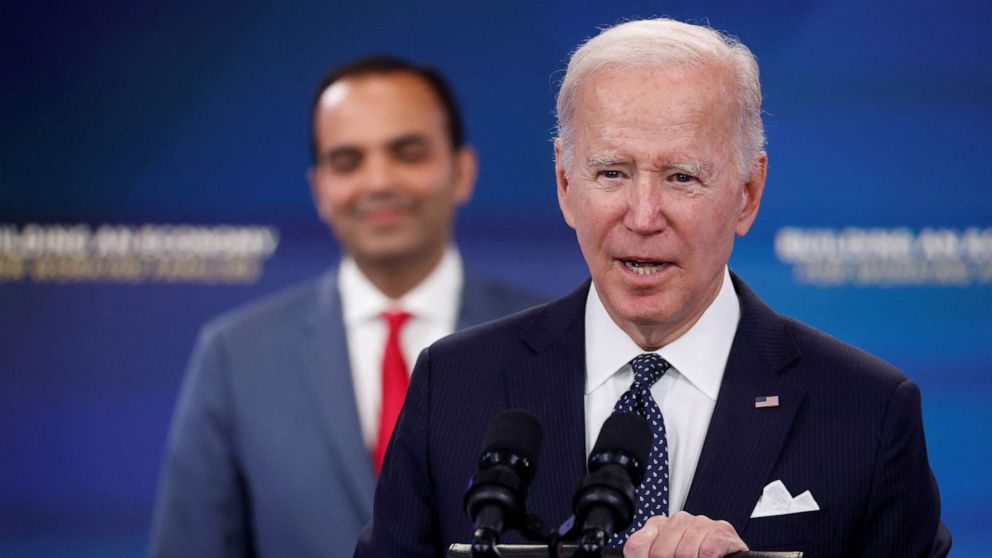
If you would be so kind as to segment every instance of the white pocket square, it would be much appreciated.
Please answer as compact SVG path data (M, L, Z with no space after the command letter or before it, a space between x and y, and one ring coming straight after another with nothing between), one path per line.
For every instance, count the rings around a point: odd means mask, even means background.
M750 517L756 518L815 511L820 509L809 490L803 492L796 497L792 496L781 480L776 480L764 487L762 495L759 499Z

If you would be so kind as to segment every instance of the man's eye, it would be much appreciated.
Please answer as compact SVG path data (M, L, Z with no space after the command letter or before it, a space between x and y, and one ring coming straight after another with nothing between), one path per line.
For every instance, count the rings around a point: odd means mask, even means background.
M344 152L346 153L337 153L326 159L329 166L335 173L346 173L354 171L361 164L362 158L358 153Z
M693 181L694 177L690 175L683 173L675 173L672 178L677 182L682 183L688 183Z
M622 178L623 176L622 172L617 170L604 170L600 172L600 176L611 180L618 179Z
M429 152L427 146L422 144L409 144L398 147L394 152L396 157L399 161L411 163L422 161L427 158Z

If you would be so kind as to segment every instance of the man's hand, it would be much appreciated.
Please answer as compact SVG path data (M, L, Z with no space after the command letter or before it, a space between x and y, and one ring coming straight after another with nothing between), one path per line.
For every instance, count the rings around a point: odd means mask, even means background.
M747 546L728 522L713 520L705 516L695 516L685 512L679 512L670 518L665 516L655 516L649 519L642 528L629 537L623 549L624 558L720 558L736 552L749 550Z

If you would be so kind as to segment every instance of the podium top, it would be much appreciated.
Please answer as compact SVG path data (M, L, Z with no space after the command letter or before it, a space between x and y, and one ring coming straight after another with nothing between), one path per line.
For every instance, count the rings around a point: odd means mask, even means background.
M497 550L502 558L547 558L555 556L549 552L547 545L497 545ZM732 554L731 558L803 558L803 552L774 552L748 551ZM447 554L447 558L471 558L471 544L452 544ZM602 554L603 558L622 558L622 549L614 548L606 548ZM576 549L576 545L563 545L561 553L557 554L557 558L566 558L572 556Z

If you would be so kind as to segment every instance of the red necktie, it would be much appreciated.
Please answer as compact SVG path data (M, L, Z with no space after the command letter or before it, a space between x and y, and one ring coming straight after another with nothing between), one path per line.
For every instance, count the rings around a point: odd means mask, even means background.
M400 331L402 327L411 316L408 312L403 311L387 312L381 315L387 320L388 332L383 356L382 373L380 422L376 447L373 454L373 462L374 470L377 477L381 468L388 443L401 409L408 386L409 376L400 345Z

